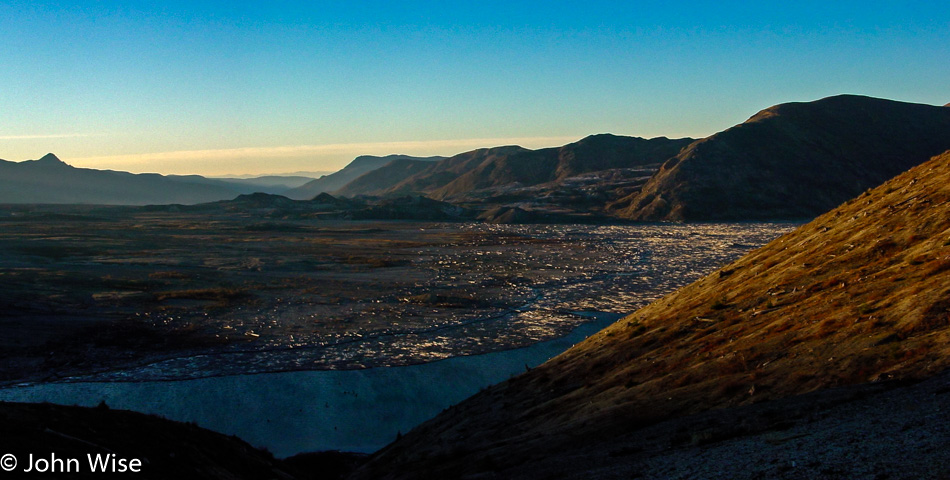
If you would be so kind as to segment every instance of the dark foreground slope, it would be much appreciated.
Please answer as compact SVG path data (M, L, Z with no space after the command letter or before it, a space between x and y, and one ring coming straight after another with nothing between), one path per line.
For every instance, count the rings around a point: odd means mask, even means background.
M786 103L763 110L744 123L694 143L668 162L640 191L614 204L615 214L628 219L655 221L685 221L779 219L812 218L906 170L950 148L950 108L899 102L852 95L842 95L806 103Z
M891 180L705 278L634 313L536 369L488 389L417 428L377 454L355 478L543 477L584 476L589 470L614 467L635 468L634 463L648 461L631 456L650 445L626 446L624 439L647 434L652 426L706 412L708 425L741 425L733 410L713 412L724 407L748 407L764 402L842 386L926 378L945 370L950 360L950 151ZM706 436L701 419L662 438L695 445L739 435L742 431L712 428ZM777 410L751 417L782 431L782 403ZM918 421L948 422L947 416L932 412ZM889 418L865 418L856 413L859 422L886 422ZM813 415L828 415L826 409L812 406ZM846 463L851 452L837 454ZM564 462L581 451L590 453ZM849 478L848 470L834 478Z
M275 459L268 453L254 448L240 439L219 434L192 425L127 411L39 404L0 403L0 433L0 453L15 455L18 465L14 471L26 478L101 478L104 474L90 472L86 454L116 455L121 458L142 460L141 473L125 473L134 478L157 479L184 478L229 479L289 479L298 478L290 467ZM41 475L35 472L25 473L30 453L36 458L49 458L52 453L59 459L78 458L80 468L69 473ZM21 478L13 473L4 473L11 478Z

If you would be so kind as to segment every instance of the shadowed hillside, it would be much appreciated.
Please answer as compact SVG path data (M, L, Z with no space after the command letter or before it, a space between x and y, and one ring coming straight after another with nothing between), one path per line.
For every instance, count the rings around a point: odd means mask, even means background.
M522 152L482 164L432 192L433 198L448 199L481 189L511 184L532 185L562 180L583 173L613 169L637 167L660 163L678 153L680 149L689 144L692 139L668 139L664 137L649 139L602 134L587 137L577 142L561 147Z
M919 163L950 148L950 108L907 103L850 95L841 95L812 102L782 104L763 110L744 123L694 143L664 165L642 190L614 203L612 210L621 217L637 220L658 221L696 221L811 218Z
M375 182L366 186L348 185L344 192L349 195L364 194L380 195L387 194L424 193L433 198L451 201L484 189L509 186L528 186L559 181L584 173L615 169L640 167L658 164L675 155L693 139L668 139L664 137L649 139L602 134L587 137L579 141L560 147L531 150L516 146L498 147L467 152L436 163L408 177L397 173L388 176L391 182L388 186L383 183Z
M556 473L544 466L579 451L596 452L598 462L620 462L637 451L618 450L616 441L663 421L726 407L741 407L845 385L926 378L944 370L950 362L950 156L949 151L869 191L712 274L628 316L547 363L509 381L490 388L420 426L377 454L356 478L535 477L543 472L560 478L570 473L583 479L585 470L606 467L587 463L593 455L570 463L560 462ZM697 430L679 429L670 439L688 444L716 441ZM738 425L742 417L725 412L720 419L707 415L705 422ZM780 410L758 417L772 426L783 417ZM846 471L830 478L849 478Z
M348 196L353 196L369 192L377 192L389 190L394 183L400 182L432 167L434 162L407 158L401 158L392 161L385 165L365 173L334 192L335 195Z
M413 157L405 155L390 155L382 157L366 155L356 158L340 171L321 177L284 193L289 198L301 200L308 200L321 193L332 193L342 188L352 181L367 173L385 166L394 161L410 160L428 162L441 160L445 157Z
M417 172L407 178L401 175L393 176L388 185L373 184L370 188L360 188L356 185L347 189L351 195L367 194L372 195L381 195L388 194L392 195L419 192L427 192L439 187L451 181L481 164L490 162L497 158L503 158L511 154L530 151L519 146L501 146L497 147L479 149L456 155L433 164L422 172Z

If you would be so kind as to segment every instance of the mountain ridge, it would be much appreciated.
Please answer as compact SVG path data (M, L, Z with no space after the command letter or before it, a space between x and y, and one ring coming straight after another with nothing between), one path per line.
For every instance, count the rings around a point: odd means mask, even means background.
M662 136L650 139L609 134L595 134L562 146L532 150L514 145L478 149L462 153L435 163L408 176L392 175L390 186L376 182L372 188L349 185L338 193L356 195L424 194L438 200L453 201L472 196L482 190L508 186L529 186L558 181L580 174L611 169L636 167L660 163L673 156L695 139L670 139Z
M327 193L334 194L349 183L363 175L369 173L397 160L413 160L431 162L442 160L445 156L417 157L400 154L392 154L385 156L362 155L357 157L339 171L326 175L284 193L290 198L300 200L308 200L321 193Z
M911 167L950 148L950 110L940 107L854 95L838 95L811 102L791 102L770 107L757 113L741 124L695 142L664 164L639 192L614 202L612 211L623 218L648 221L712 221L811 218Z
M53 153L48 153L40 158L36 160L32 160L27 162L32 162L37 165L48 165L65 166L69 166L60 159Z
M0 160L0 203L97 204L110 205L185 204L195 204L230 199L242 194L260 192L276 194L285 191L301 179L293 177L264 177L260 179L225 179L209 178L198 175L163 175L155 173L136 174L128 172L74 167L58 158L55 154L49 153L38 159L15 162Z
M335 191L334 194L350 197L356 196L368 192L374 192L383 189L389 189L393 183L402 181L430 168L433 162L408 158L398 158L382 166L366 172ZM416 193L406 189L405 193Z
M157 174L137 174L108 170L99 170L74 167L60 160L53 154L48 154L37 160L20 162L0 161L0 203L50 203L128 205L142 205L152 203L198 203L235 197L238 191L218 185L202 185L188 181L180 181Z

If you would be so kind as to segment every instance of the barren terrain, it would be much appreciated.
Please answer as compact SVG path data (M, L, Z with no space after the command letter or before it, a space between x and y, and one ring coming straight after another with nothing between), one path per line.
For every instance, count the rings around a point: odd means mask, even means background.
M0 375L4 382L50 380L79 376L97 380L168 379L283 370L339 369L415 363L522 346L563 335L589 318L576 314L585 311L627 313L790 229L789 224L718 224L683 226L532 226L317 220L259 216L256 212L177 212L170 209L45 206L11 206L0 210L0 324L4 356Z

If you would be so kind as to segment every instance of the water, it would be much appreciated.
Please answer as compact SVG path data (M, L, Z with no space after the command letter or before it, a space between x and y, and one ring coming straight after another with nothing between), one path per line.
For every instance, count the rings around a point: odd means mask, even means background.
M596 320L579 326L567 336L522 348L473 356L461 356L418 365L335 371L310 371L221 376L188 380L139 382L79 382L38 384L0 389L0 401L43 402L71 405L94 406L104 401L111 407L155 414L178 421L192 421L200 426L223 433L236 435L254 445L266 448L279 457L310 451L332 450L372 452L393 441L399 432L404 432L488 386L505 380L547 360L608 325L620 316L615 314L591 314Z
M623 315L695 279L792 228L792 224L705 224L622 227L610 226L510 226L476 225L451 228L493 230L540 239L539 244L454 246L450 248L425 247L414 253L415 269L435 272L419 289L449 288L507 299L509 307L472 309L457 315L436 315L434 323L356 332L341 338L298 339L275 327L272 335L261 329L261 341L241 346L242 351L210 350L127 368L68 378L60 382L0 388L0 401L41 402L94 406L104 401L112 407L160 415L240 437L279 456L319 450L374 451L446 408L487 387L544 362ZM294 308L280 308L264 317L267 323L277 325L298 313ZM601 313L580 316L578 310ZM399 303L397 307L407 309L413 305Z

